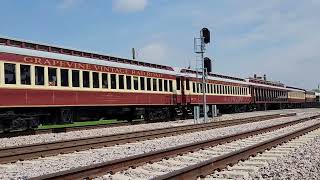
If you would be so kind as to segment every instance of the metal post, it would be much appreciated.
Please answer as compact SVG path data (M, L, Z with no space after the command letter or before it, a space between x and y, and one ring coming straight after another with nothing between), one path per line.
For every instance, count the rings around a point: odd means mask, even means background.
M206 124L207 120L207 111L206 94L206 88L207 90L206 81L206 71L204 63L204 56L205 48L205 44L210 42L210 32L207 28L203 28L200 32L200 38L195 38L194 41L195 52L199 54L199 53L201 54L202 72L202 82L203 100L203 106L204 120L203 120ZM200 40L200 50L199 52L198 45L197 40Z
M201 34L201 53L202 69L202 82L203 98L203 106L204 120L205 124L207 121L207 114L206 97L206 88L207 90L206 83L206 71L204 65L204 39Z

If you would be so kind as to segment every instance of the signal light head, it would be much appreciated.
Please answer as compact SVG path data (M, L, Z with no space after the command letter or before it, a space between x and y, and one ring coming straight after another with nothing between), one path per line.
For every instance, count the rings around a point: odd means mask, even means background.
M205 57L204 60L204 68L206 68L208 73L212 72L212 70L211 59L210 59L207 57Z
M201 33L201 35L203 38L204 43L206 44L210 43L210 31L206 28L202 28Z

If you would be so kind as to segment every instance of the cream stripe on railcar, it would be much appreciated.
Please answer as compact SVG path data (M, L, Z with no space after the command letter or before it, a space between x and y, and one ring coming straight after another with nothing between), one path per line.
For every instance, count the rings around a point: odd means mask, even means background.
M3 83L4 85L4 63L2 62L1 61L0 59L0 88Z
M174 89L174 80L164 79L165 78L151 78L151 91L146 91L147 81L147 77L143 76L137 76L129 75L132 77L138 77L138 90L134 90L133 83L133 78L131 78L131 89L119 89L119 83L116 83L117 89L111 89L111 81L110 74L116 74L116 81L119 82L119 74L112 73L104 73L96 71L89 71L90 83L90 88L83 88L83 80L82 76L83 74L83 70L76 69L70 68L63 68L53 67L57 69L57 75L59 75L62 69L67 69L69 75L68 79L69 79L69 87L61 87L61 76L58 78L60 82L55 86L49 86L48 79L48 68L52 66L38 66L40 67L44 67L45 74L44 72L45 85L35 85L35 69L36 65L24 63L15 63L3 61L0 61L0 68L2 69L0 75L0 88L26 89L35 89L50 90L55 89L53 90L86 91L93 91L98 92L96 91L107 92L124 92L145 93L168 94L173 94L173 92L170 92L170 80L173 84L173 91ZM16 77L16 84L5 84L4 79L5 74L4 67L4 63L16 64ZM22 85L20 79L21 75L19 70L20 64L25 65L30 65L31 85ZM102 88L101 83L102 85L102 78L99 79L100 88L93 88L93 82L92 73L96 72L100 74L100 78L104 74L108 74L108 88ZM168 91L164 91L163 83L162 84L162 91L156 90L158 91L153 91L153 83L152 79L157 79L157 82L159 82L159 79L162 79L162 83L164 80L168 80L167 87ZM79 70L79 81L80 87L72 87L72 70ZM144 77L144 82L145 90L141 90L140 77ZM120 75L124 75L124 86L126 86L126 77L125 73Z
M213 85L213 91L211 92L205 93L209 96L213 95L214 96L218 95L227 96L239 96L244 97L242 96L250 97L251 95L249 89L249 87L243 86L232 86L228 85L216 84L209 83L210 86ZM203 89L199 88L200 91L198 91L198 89L197 85L199 86L201 83L190 81L191 82L190 89L191 95L200 95L202 94L202 90ZM240 88L244 89L243 90L243 94L240 93ZM239 92L237 93L236 89L238 89ZM194 89L197 92L193 92ZM222 89L221 93L220 90L220 89ZM228 88L229 86L229 90Z

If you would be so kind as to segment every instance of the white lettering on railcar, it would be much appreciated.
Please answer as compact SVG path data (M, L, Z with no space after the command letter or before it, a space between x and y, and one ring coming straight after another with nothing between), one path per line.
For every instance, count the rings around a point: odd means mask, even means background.
M161 78L163 77L163 74L148 72L137 70L128 69L112 67L97 65L91 64L87 64L74 62L55 60L47 59L35 57L24 57L24 62L27 63L37 64L42 65L55 66L62 67L79 69L97 71L112 73L124 74L128 74L140 76L156 77Z

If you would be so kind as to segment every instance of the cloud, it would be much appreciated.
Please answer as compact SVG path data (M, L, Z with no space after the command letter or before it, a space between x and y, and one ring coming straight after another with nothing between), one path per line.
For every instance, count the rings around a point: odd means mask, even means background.
M57 6L61 9L67 9L72 7L79 3L79 1L82 1L80 0L61 0L60 4Z
M148 0L113 0L112 7L113 11L120 12L124 12L128 13L132 12L136 12L144 10L148 3Z
M138 50L138 59L146 60L149 62L164 64L164 61L166 61L168 52L169 50L168 46L164 43L160 42L153 42L149 44L148 44L141 49L140 52Z

